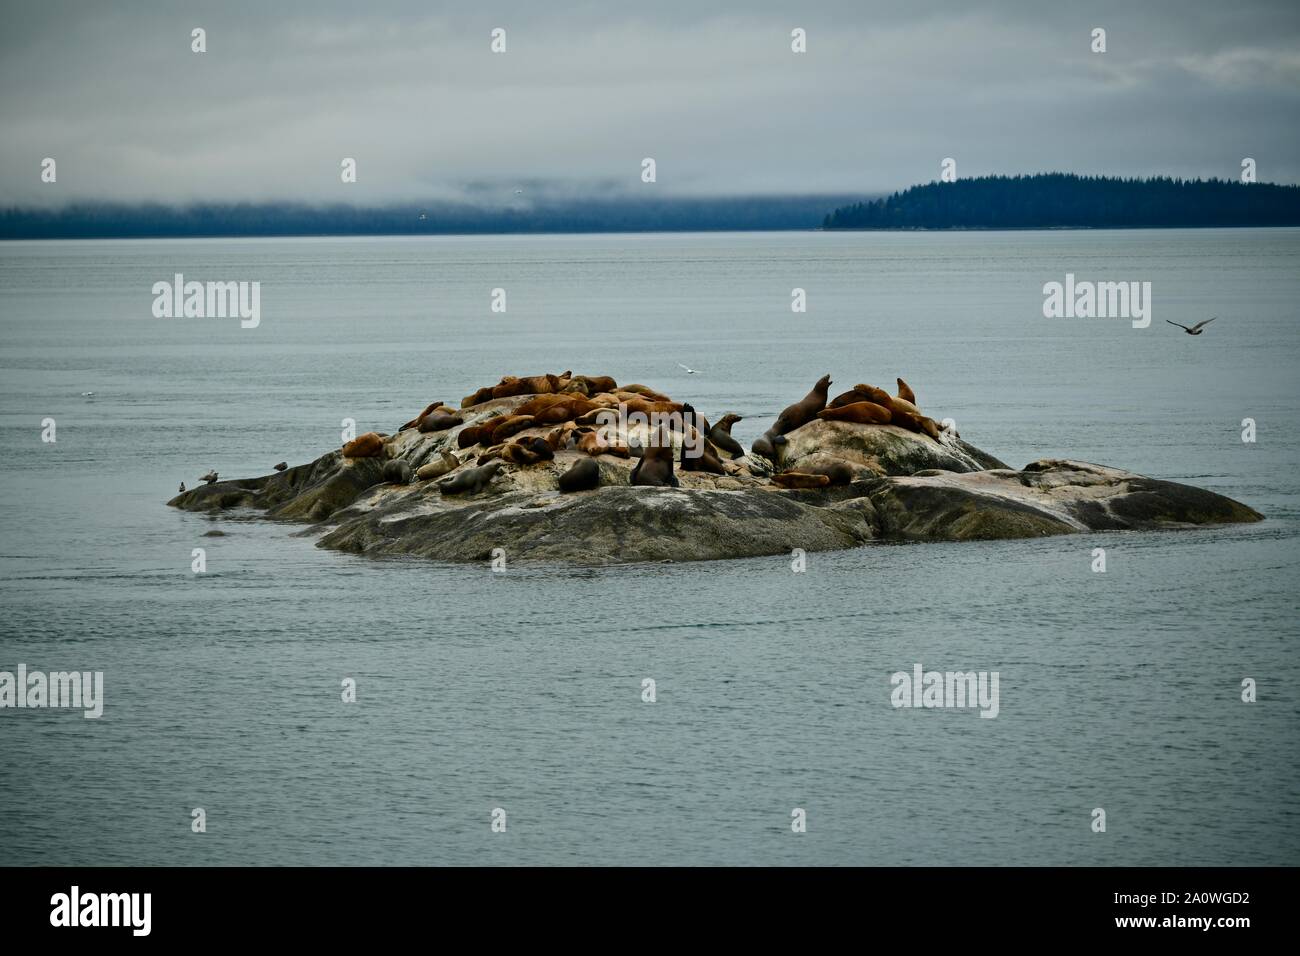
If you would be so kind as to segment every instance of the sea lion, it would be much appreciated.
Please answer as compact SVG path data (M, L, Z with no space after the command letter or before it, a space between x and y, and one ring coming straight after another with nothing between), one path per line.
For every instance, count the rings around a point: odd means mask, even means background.
M827 408L836 408L864 401L870 401L887 408L888 392L873 386L862 384L857 384L851 390L838 395L828 402Z
M937 422L931 418L923 415L919 420L922 427L923 432L935 441L939 441L942 430Z
M466 396L461 400L461 409L468 408L493 399L493 386L486 386L477 390L472 395Z
M770 460L775 463L778 461L778 453L773 441L774 436L770 430L754 440L750 448L754 454L760 455Z
M460 459L449 451L443 450L439 460L429 462L421 466L416 472L416 478L421 481L425 481L441 477L458 467L461 463Z
M936 422L923 414L915 405L908 401L899 397L889 396L890 401L888 407L891 413L891 423L895 424L916 432L924 433L933 439L937 441L939 437L939 428Z
M728 412L715 424L706 430L706 435L709 441L720 451L728 454L735 458L742 457L745 453L743 447L731 436L730 429L733 424L744 419L740 416Z
M403 485L409 484L412 476L412 470L409 462L403 459L394 459L387 462L384 466L382 474L383 480L388 483Z
M457 434L457 447L463 449L477 444L490 442L492 431L506 420L507 415L497 414L479 422L478 424L466 427Z
M669 396L641 384L632 384L621 387L621 391L638 395L650 401L665 402L672 402Z
M728 474L727 470L722 461L710 447L706 441L697 445L693 452L687 443L683 443L680 463L682 471L700 471L718 474Z
M418 423L418 430L422 433L426 433L446 430L464 423L464 419L459 413L443 408L438 408L422 417Z
M415 417L400 427L399 431L415 427L419 424L420 420L430 413L445 404L437 401L431 403Z
M571 378L570 389L577 385L585 389L585 394L590 395L601 392L610 392L617 388L617 384L614 378L607 376L596 376L576 375Z
M854 471L850 463L840 460L834 460L827 462L807 462L801 463L797 471L801 473L828 477L830 485L845 485L851 483L854 478Z
M536 419L532 416L525 416L513 415L507 417L493 428L490 439L492 444L497 444L525 429L534 426Z
M908 384L899 376L896 380L898 388L897 394L901 398L906 401L915 405L917 401L915 394Z
M466 494L475 494L485 489L496 474L503 466L503 462L498 459L494 459L479 467L468 469L453 476L442 479L436 483L440 492L445 495Z
M686 406L681 403L666 401L651 401L638 397L621 403L628 414L640 413L648 417L654 414L665 415L675 413L682 414ZM594 412L598 413L603 409L599 405Z
M774 437L784 435L813 419L817 413L825 408L827 402L828 388L832 383L829 375L825 375L817 381L811 391L800 401L785 408L780 414L769 432Z
M646 446L637 464L633 469L630 476L630 485L679 487L680 483L674 473L674 456L672 443L661 433L659 443Z
M538 395L516 407L511 413L517 415L537 415L543 410L551 406L571 400L574 396L570 393L555 393L551 394Z
M545 440L553 452L569 447L573 436L579 427L573 422L565 422L559 427L554 429L545 436Z
M590 458L580 459L569 469L558 477L559 490L566 493L597 488L600 482L600 469L596 462Z
M827 408L834 408L865 401L869 401L887 408L890 396L885 390L866 384L857 384L849 391L838 395L828 403Z
M368 432L343 445L342 454L344 458L360 458L381 457L384 445L383 439L377 432Z
M576 445L579 450L589 455L611 454L626 458L630 457L630 451L627 445L607 440L599 431L588 428L577 428L574 433L577 437Z
M539 424L560 424L574 419L603 407L579 396L569 396L534 413L527 413L516 410L515 414L533 414Z
M794 471L773 474L771 479L774 483L783 488L804 488L825 487L831 485L831 479L826 475Z
M516 465L524 466L552 460L554 453L543 437L533 437L519 440L505 446L500 455L501 459Z
M816 414L819 419L831 421L841 421L865 424L887 424L891 422L892 416L890 409L868 401L861 401L837 407L824 409Z
M528 394L541 394L558 392L560 388L560 378L552 373L527 377L517 378L508 376L499 384L492 389L492 398L502 398Z
M215 470L211 470L199 479L208 484L215 483L219 478L218 474Z
M288 467L287 462L283 461L273 466L274 470L278 472L284 472Z

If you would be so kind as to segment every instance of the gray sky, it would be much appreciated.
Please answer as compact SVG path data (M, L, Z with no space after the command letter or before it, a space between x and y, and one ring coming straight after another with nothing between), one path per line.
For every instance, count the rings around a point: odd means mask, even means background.
M1300 2L1293 0L1062 2L677 2L382 2L3 2L0 47L0 204L96 199L381 201L410 198L506 198L523 185L528 195L657 190L654 195L886 191L937 178L942 158L955 157L959 176L1053 170L1130 175L1238 176L1242 157L1256 158L1260 181L1300 182ZM358 183L344 186L338 176L342 157L357 158ZM58 160L58 184L40 183L40 162L46 155ZM640 183L640 160L649 155L658 161L658 183ZM507 30L508 53L488 51L493 27ZM207 54L190 52L190 30L207 30ZM790 30L807 30L808 53L791 53ZM1107 53L1090 52L1092 28L1107 29Z

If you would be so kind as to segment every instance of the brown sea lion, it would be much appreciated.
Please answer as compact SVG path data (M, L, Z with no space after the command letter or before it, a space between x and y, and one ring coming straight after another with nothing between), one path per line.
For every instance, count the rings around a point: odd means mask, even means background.
M924 414L912 403L899 397L889 396L890 400L888 407L891 413L891 423L908 429L925 434L937 441L939 436L939 429L938 424Z
M461 408L467 408L488 401L492 399L492 386L486 386L477 390L472 394L461 399Z
M578 396L571 396L557 403L552 404L534 413L538 424L559 424L570 421L603 407ZM516 414L526 414L517 411Z
M554 393L560 391L561 381L559 376L548 374L517 378L508 376L499 384L492 389L492 398L502 398L528 394L541 394Z
M837 395L827 404L827 408L841 407L863 401L871 401L886 408L887 392L870 385L858 384L849 391Z
M479 467L468 469L457 474L443 479L436 483L440 492L445 495L451 495L469 493L477 493L485 489L496 474L504 465L499 459L490 461Z
M507 417L494 428L491 433L491 444L497 444L525 429L533 426L536 420L531 416L523 416L513 415ZM481 439L481 443L487 444Z
M817 417L822 420L851 422L863 424L887 424L891 422L892 414L889 408L881 406L869 401L861 401L854 403L832 408L828 408L818 412Z
M464 423L464 419L460 414L441 407L422 417L418 423L418 432L425 433L448 430Z
M739 416L728 412L715 424L706 430L706 436L720 452L727 454L734 458L742 457L745 453L743 447L731 436L731 428L734 423L744 420Z
M837 460L826 462L801 463L797 471L806 474L819 475L827 477L830 485L845 485L851 483L854 478L854 469L848 462Z
M543 437L532 437L517 440L505 446L500 455L501 459L516 465L525 466L553 460L554 453Z
M825 487L831 485L831 479L826 475L792 471L773 474L771 480L780 487L787 488L804 488Z
M507 415L497 414L461 430L457 436L457 448L467 448L479 443L486 444L490 443L492 431L506 420Z
M639 395L649 401L666 402L672 402L670 397L647 386L639 384L631 384L621 387L620 391Z
M607 376L593 376L579 375L573 377L572 382L582 382L588 389L588 394L592 394L600 392L610 392L617 388L617 384L614 378Z
M383 439L378 433L368 432L345 444L342 449L343 458L363 458L378 457L382 455L384 446Z
M516 407L511 413L518 415L536 415L543 410L551 406L571 400L574 396L568 393L553 393L549 394L538 395Z
M692 452L683 444L680 464L683 471L699 471L724 475L729 473L720 457L706 444Z
M906 401L915 405L917 401L915 394L908 384L899 376L896 380L898 388L897 395Z
M812 420L826 405L829 385L833 383L828 374L817 381L812 390L800 401L783 409L769 432L775 437L782 436Z
M681 414L685 406L681 403L669 401L649 401L642 398L635 398L622 403L628 414L639 413L648 416L658 413L662 415L674 413Z
M569 447L573 436L579 427L574 422L566 422L546 435L545 439L548 445L554 452Z
M671 442L666 435L661 433L658 438L658 442L644 447L642 454L631 473L630 484L642 486L679 487L680 483L674 472L674 452Z
M942 432L940 425L931 418L927 416L922 416L920 420L923 432L936 441L938 441Z
M287 462L283 461L278 463L274 466L274 470L278 472L282 472L288 469Z
M559 490L566 493L597 488L600 482L600 470L598 464L589 458L578 460L572 467L558 478Z
M868 384L856 384L852 390L836 396L832 402L828 403L828 407L841 407L863 401L869 401L884 407L888 407L889 395L887 391Z
M579 450L589 455L611 454L626 458L630 457L630 452L627 445L607 440L599 431L588 428L579 428L574 433L577 437L576 445Z
M399 431L415 427L419 424L420 420L436 409L445 405L442 402L436 401L431 403L415 417L400 427Z
M449 451L443 450L440 459L426 463L415 472L416 480L425 481L441 477L452 471L461 464L461 460Z

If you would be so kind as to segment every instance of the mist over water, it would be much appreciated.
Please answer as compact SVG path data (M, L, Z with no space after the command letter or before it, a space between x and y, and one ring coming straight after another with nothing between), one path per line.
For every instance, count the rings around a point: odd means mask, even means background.
M60 710L0 710L0 864L696 863L783 864L1285 864L1300 851L1300 660L1298 656L1300 229L1111 232L820 233L0 243L0 473L0 669L103 670L106 708L98 721ZM838 390L905 377L934 418L954 417L963 438L1016 467L1046 456L1094 461L1227 493L1267 515L1260 524L1166 533L1097 533L1030 541L876 546L808 557L808 573L792 574L788 557L594 570L512 565L509 570L361 557L320 550L299 525L177 512L163 503L210 468L234 478L311 460L338 444L341 419L389 433L435 398L452 402L501 376L567 369L656 386L714 418L734 410L745 445L827 371ZM920 662L926 669L999 671L1000 713L989 721L973 710L894 710L889 677ZM241 330L238 319L153 319L151 286L180 272L190 281L261 281L261 325ZM1043 318L1043 284L1070 273L1081 279L1152 282L1153 321ZM1197 339L1169 326L1217 315ZM808 809L808 833L790 833L792 808ZM342 678L356 678L358 704L340 703ZM1258 680L1259 702L1241 703L1242 678ZM492 808L507 809L508 832L490 833ZM190 833L192 808L206 809L208 833ZM508 313L488 311L495 287L507 289ZM194 547L207 549L207 574L190 573ZM1092 548L1107 549L1107 573L1090 572ZM57 420L57 444L39 441L44 417ZM790 312L793 288L807 290L808 313ZM1107 810L1107 833L1089 830L1092 808ZM642 678L656 679L658 702L641 703ZM1241 443L1244 417L1258 422L1257 443Z

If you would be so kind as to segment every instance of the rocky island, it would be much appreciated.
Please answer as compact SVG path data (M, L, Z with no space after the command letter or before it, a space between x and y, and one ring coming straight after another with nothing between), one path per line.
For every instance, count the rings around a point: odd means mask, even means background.
M374 555L406 554L453 562L486 561L499 547L511 559L587 565L720 559L843 549L876 541L952 541L1021 538L1096 530L1169 529L1262 519L1253 509L1216 493L1077 460L1043 459L1016 470L961 439L952 426L924 415L913 392L901 378L895 394L863 383L832 398L828 375L780 415L748 452L729 436L734 413L712 424L692 407L643 385L620 386L610 377L567 373L505 378L453 404L434 402L391 434L367 433L311 462L256 478L225 480L210 472L206 483L177 495L167 504L190 511L233 514L252 508L269 518L307 523L323 547Z

